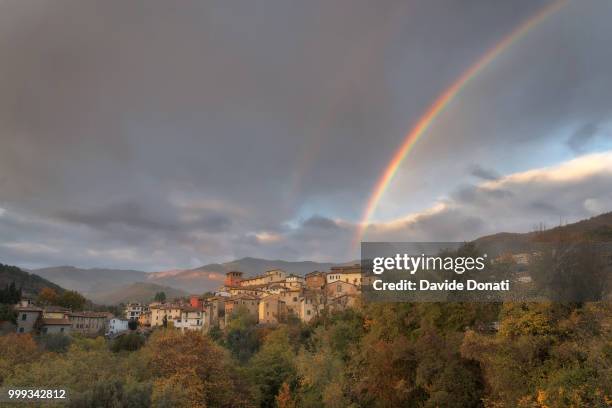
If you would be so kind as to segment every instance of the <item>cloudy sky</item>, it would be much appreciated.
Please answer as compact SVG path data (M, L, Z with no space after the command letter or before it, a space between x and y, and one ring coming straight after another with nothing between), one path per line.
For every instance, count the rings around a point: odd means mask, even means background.
M69 1L3 0L0 9L0 262L29 267L64 265L135 268L149 271L189 267L246 256L300 260L343 261L359 257L352 238L373 188L408 131L439 94L494 45L551 1L431 0L377 1L355 0L271 1ZM499 231L527 232L541 222L551 226L612 210L612 1L584 0L566 4L509 47L466 86L409 153L378 206L364 237L368 240L464 240Z

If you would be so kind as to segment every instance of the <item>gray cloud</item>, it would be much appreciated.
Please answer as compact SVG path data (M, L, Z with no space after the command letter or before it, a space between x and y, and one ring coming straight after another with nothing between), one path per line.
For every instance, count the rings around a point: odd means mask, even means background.
M582 126L575 131L570 137L567 141L567 145L576 153L581 153L584 151L585 145L592 141L598 130L597 124L589 123Z
M83 210L60 211L56 217L61 220L73 223L83 224L93 228L105 228L117 224L137 228L158 230L171 230L176 228L177 226L170 223L165 223L155 217L146 214L147 210L142 204L126 202L126 203L113 204L98 210Z
M484 168L477 164L475 164L470 167L469 172L474 177L485 180L495 180L499 178L500 174L496 172L496 171L492 169L488 169Z
M331 230L338 229L339 225L334 220L318 215L316 215L311 217L302 223L302 226L306 228L320 229L327 230Z
M612 210L612 194L603 186L612 182L612 150L606 153L586 155L572 161L564 162L554 167L537 169L505 176L495 181L483 182L470 188L464 187L462 191L469 191L470 195L460 192L440 202L430 210L412 214L406 219L383 224L375 224L370 228L365 238L372 240L425 241L456 241L471 240L483 235L501 232L529 232L534 225L541 223L550 226L558 225L560 218L567 222L574 222ZM503 197L491 195L491 191L506 191Z
M382 1L344 0L303 2L185 1L178 6L159 0L146 2L58 0L50 4L8 0L0 4L0 208L0 261L41 266L72 263L81 266L121 266L148 270L192 266L194 260L221 261L247 255L279 258L343 260L356 257L350 246L359 217L375 183L409 129L439 93L505 35L548 2L528 0L509 2L474 0L460 5L441 0ZM476 178L497 182L506 174L567 160L568 129L592 122L604 133L612 100L609 3L592 0L568 5L502 54L465 88L418 142L401 167L374 218L381 221L427 208L442 196L462 206L435 219L423 214L414 231L442 231L455 221L471 234L488 229L480 214L467 208L506 208L523 193L506 185L488 189L470 185ZM549 198L540 196L520 204L526 214L542 211ZM608 202L593 189L584 208L604 208ZM570 190L553 202L559 212L576 213L558 203L572 200ZM478 163L467 175L466 163Z

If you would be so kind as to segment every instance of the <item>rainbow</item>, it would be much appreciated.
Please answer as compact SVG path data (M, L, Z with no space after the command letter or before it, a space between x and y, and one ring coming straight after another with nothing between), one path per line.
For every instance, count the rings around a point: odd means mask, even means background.
M295 200L303 182L311 167L315 165L317 156L321 150L326 133L333 124L344 99L348 97L348 92L355 84L364 79L365 75L371 72L377 62L379 63L385 50L385 46L402 27L402 21L409 10L410 2L403 2L394 8L387 23L367 37L365 44L360 44L357 53L350 54L338 75L338 80L333 82L337 90L331 94L331 98L320 122L311 136L307 138L306 144L302 149L294 170L291 184L285 199L291 206L295 205Z
M509 47L520 39L541 22L564 6L568 0L560 0L548 5L530 17L500 41L458 77L451 86L441 94L420 118L416 124L407 134L402 144L397 150L373 189L358 227L354 244L357 245L362 239L371 217L384 193L388 187L403 160L422 136L431 126L434 121L468 84L472 80Z

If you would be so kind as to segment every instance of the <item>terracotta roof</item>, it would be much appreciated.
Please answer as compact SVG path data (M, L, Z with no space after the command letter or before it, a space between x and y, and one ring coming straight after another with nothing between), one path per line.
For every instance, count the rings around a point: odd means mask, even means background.
M348 274L361 273L361 265L359 264L353 264L355 265L347 266L335 266L330 268L330 273L335 274Z
M281 299L279 295L274 295L267 297L261 300L263 301L272 300L274 300L280 303L286 303L285 301Z
M42 320L42 324L45 325L71 325L71 322L67 319L57 319L49 318L45 318L43 319Z
M192 307L190 306L186 306L182 308L182 311L187 312L201 312L201 309Z
M313 271L305 274L306 277L310 276L319 275L324 275L325 273L326 272L318 271Z
M181 309L185 306L176 305L172 304L158 304L160 305L155 305L151 306L151 309L161 309L165 310L174 309Z
M17 311L28 312L42 312L43 310L44 309L32 306L18 306L13 309Z
M69 314L69 317L79 317L98 318L108 318L108 314L105 312L81 311L83 312L74 312Z
M46 306L44 309L45 312L70 312L70 309L65 308L57 306Z
M353 286L357 288L361 287L350 282L346 282L341 280L335 280L337 281L332 282L326 285L329 286L339 284L349 285Z
M230 298L229 301L240 300L258 300L258 298L250 296L244 294L242 295L238 295Z

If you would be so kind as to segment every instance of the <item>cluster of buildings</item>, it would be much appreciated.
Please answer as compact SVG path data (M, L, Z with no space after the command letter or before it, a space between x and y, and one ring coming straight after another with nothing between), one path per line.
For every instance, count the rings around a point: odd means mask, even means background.
M24 299L13 308L17 315L16 324L16 329L17 333L51 334L61 333L66 334L76 333L88 336L106 335L111 336L125 332L129 329L129 320L120 318L114 317L112 313L106 312L85 311L75 312L68 309L56 306L38 306L29 299Z
M40 307L35 305L28 299L23 299L14 309L17 314L17 327L16 329L18 333L40 333L44 334L63 333L78 333L86 335L94 335L106 333L109 321L112 317L112 314L105 312L95 312L91 311L73 312L71 310L55 306L50 306Z
M17 315L17 332L49 334L58 333L79 333L85 335L101 335L114 336L125 332L129 329L130 321L137 321L140 330L164 326L184 330L196 330L207 331L213 327L224 328L235 313L240 309L259 324L274 325L295 318L307 323L325 311L341 310L355 305L360 295L363 279L360 264L348 266L333 267L327 272L314 271L303 276L288 273L279 269L268 270L262 275L246 278L242 272L234 271L226 273L224 284L213 296L205 297L194 295L187 299L172 302L132 303L126 305L124 317L115 317L111 313L87 311L77 312L55 306L37 306L27 299L22 300L15 308Z
M246 278L242 272L236 271L227 272L223 286L212 297L191 296L188 302L163 303L157 302L146 305L135 303L128 304L125 313L126 319L138 320L140 327L171 326L180 330L201 330L206 331L213 327L223 328L237 310L241 309L250 315L257 323L273 325L283 322L292 317L307 322L320 315L324 310L331 311L352 307L357 301L361 292L362 274L360 264L348 266L332 267L329 272L312 272L302 276L287 273L279 269L268 270L262 275Z

